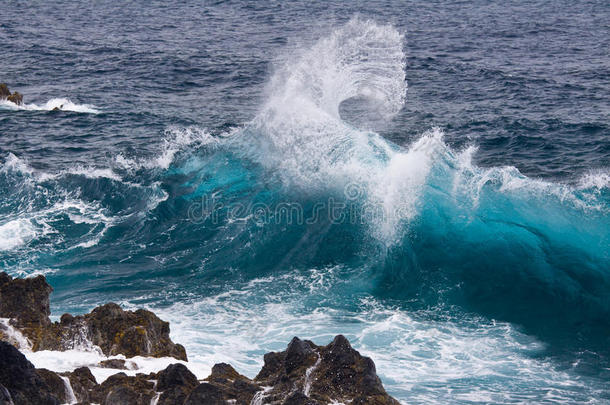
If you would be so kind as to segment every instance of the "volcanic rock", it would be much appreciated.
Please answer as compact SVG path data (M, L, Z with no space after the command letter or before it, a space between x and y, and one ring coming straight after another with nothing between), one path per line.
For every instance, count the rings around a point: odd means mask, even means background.
M227 400L225 394L222 390L215 386L211 384L207 383L202 383L195 388L189 395L183 405L199 405L203 404L210 405L223 405L227 404Z
M73 391L77 400L81 403L90 403L90 391L97 387L98 385L95 378L92 374L89 368L85 367L80 367L71 372L66 374L68 378Z
M0 384L5 390L0 389L0 398L5 398L5 402L10 403L11 399L15 404L34 405L56 405L60 404L60 399L53 395L53 391L39 375L33 365L14 347L8 343L0 341ZM6 392L8 392L10 398L6 402Z
M36 374L46 383L49 388L50 392L62 403L66 403L68 400L66 391L66 387L63 379L56 373L52 371L43 368L41 369L36 369Z
M150 375L139 374L134 377L128 376L122 372L111 376L101 384L93 388L90 392L90 401L95 403L113 405L149 405L155 394L154 387L155 383L150 381Z
M50 311L49 295L54 290L46 281L45 277L41 275L31 278L11 278L7 273L3 272L0 275L0 317L13 318L17 327L47 327L52 323L49 319Z
M377 375L373 361L354 350L345 336L339 335L327 346L318 346L310 341L294 337L284 351L265 354L263 367L254 380L241 375L230 364L222 363L214 365L211 375L201 382L182 363L173 364L158 373L129 376L121 372L98 384L88 368L82 367L62 375L68 378L76 399L81 403L116 404L150 404L153 398L158 405L183 404L225 404L248 405L252 403L276 405L319 405L331 403L349 403L353 405L398 405L397 401L386 393ZM9 318L10 326L19 330L31 341L33 350L49 349L54 350L89 347L109 355L172 357L186 361L185 347L173 343L169 337L169 325L148 310L126 311L113 302L96 308L91 313L77 316L64 314L59 323L50 323L49 296L52 289L43 276L24 279L13 279L5 273L0 273L0 318ZM68 400L66 387L60 375L45 369L36 369L15 347L5 341L0 341L0 404L57 404ZM99 362L100 367L127 368L123 359L110 359ZM0 331L0 340L16 333L13 329L5 328Z
M186 366L179 364L172 364L157 374L157 382L156 391L162 392L157 403L159 405L183 404L191 391L199 384L196 376L189 371Z
M50 318L49 295L53 291L43 275L32 278L14 279L5 273L0 273L0 318L11 318L11 324L20 330L32 343L32 350L65 350L79 347L97 345L105 355L113 355L122 354L128 357L139 356L162 357L169 356L186 361L186 352L183 346L172 342L169 336L169 323L161 320L153 312L142 309L135 311L124 311L117 304L109 303L96 308L90 314L75 316L64 314L59 323L51 323ZM4 332L0 337L6 339Z
M94 309L91 313L83 316L87 325L90 339L92 343L100 347L106 355L123 354L128 357L139 356L163 357L168 356L187 361L186 352L183 346L172 342L169 336L169 323L158 318L153 312L141 309L134 312L122 310L117 304L109 303Z
M3 271L0 275L0 317L11 319L10 323L29 339L33 346L32 350L39 350L50 347L56 348L59 344L56 332L52 330L52 324L49 318L50 312L49 296L53 289L46 281L45 277L41 275L35 277L22 279L18 278L13 279Z
M266 354L264 367L254 381L262 385L274 387L265 396L265 403L274 404L283 404L287 402L298 404L341 402L349 402L353 404L388 405L398 405L398 402L387 394L376 374L375 365L371 359L360 355L358 351L354 350L344 336L338 334L328 346L317 346L309 341L302 341L295 337L284 352ZM311 401L307 401L300 395L293 395L295 390L301 393Z
M213 366L211 375L205 379L207 382L215 386L221 390L227 400L233 400L235 404L243 405L247 405L251 403L255 395L263 389L259 385L248 378L240 374L231 366L225 363L220 363Z

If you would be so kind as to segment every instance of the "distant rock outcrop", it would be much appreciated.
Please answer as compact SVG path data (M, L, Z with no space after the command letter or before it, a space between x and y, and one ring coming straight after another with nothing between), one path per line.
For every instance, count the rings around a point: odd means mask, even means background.
M0 83L0 100L7 100L19 105L23 104L23 95L15 91L15 92L11 94L10 89L9 91L8 86L4 83Z
M8 99L6 98L12 94L5 83L0 83L0 99Z

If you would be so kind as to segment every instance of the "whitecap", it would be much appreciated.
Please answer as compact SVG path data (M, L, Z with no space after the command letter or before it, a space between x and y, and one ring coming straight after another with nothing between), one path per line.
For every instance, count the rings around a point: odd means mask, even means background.
M37 228L30 220L23 218L19 218L4 223L0 225L0 251L11 250L26 244L37 236L38 232Z
M101 112L95 106L86 104L79 104L73 103L69 98L52 98L44 104L40 105L32 103L28 104L21 104L19 105L7 100L0 100L0 108L3 108L13 110L40 111L52 111L56 109L63 111L97 114Z

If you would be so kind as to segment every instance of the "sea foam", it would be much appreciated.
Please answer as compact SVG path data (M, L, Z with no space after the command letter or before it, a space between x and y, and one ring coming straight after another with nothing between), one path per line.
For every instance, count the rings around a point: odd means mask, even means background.
M62 111L67 111L83 113L97 114L101 112L97 107L86 104L77 104L66 98L52 98L44 104L40 105L32 103L28 104L21 104L19 105L7 100L0 100L0 108L15 110L38 111L52 111L57 108Z

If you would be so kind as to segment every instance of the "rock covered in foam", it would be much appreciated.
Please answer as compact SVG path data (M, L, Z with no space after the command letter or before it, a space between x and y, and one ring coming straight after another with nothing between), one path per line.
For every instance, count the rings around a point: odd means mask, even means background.
M23 95L20 93L15 91L12 95L8 87L5 83L0 83L0 100L7 100L12 102L18 105L22 105L23 103Z
M186 361L186 352L183 346L172 342L169 336L169 323L161 320L153 312L142 309L135 311L125 311L116 304L110 303L96 308L89 314L74 316L64 313L59 323L51 323L50 318L49 296L53 289L42 275L32 278L14 279L5 273L0 273L0 317L11 319L11 324L20 330L32 343L32 350L64 350L88 344L98 346L105 355L123 354L128 357L139 356L162 357L169 356Z
M114 369L127 370L128 368L126 365L126 361L122 359L107 359L109 360L104 360L99 362L96 366L103 368L109 368Z

